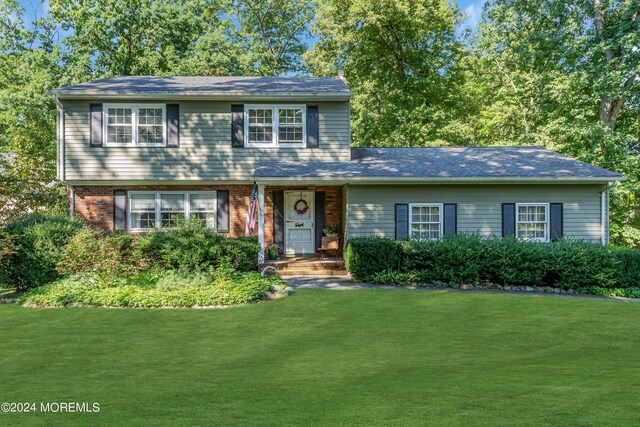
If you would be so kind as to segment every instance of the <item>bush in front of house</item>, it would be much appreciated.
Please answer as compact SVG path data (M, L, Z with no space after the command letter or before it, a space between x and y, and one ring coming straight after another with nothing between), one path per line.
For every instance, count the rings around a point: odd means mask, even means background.
M80 276L72 276L31 290L21 295L20 299L23 304L30 306L58 307L72 305L119 307L173 307L222 306L254 302L262 300L265 292L271 291L276 284L284 290L284 283L277 278L266 278L255 272L234 272L227 280L216 278L215 269L211 272L187 274L175 271L150 273L144 272L134 276L106 281L95 273L86 273Z
M136 237L126 233L108 234L85 228L74 235L63 249L62 256L56 266L57 272L62 276L76 275L87 272L93 272L106 280L113 278L133 275L139 270L148 267L135 251Z
M12 243L15 248L7 257L0 271L0 281L21 290L37 287L55 280L61 276L56 270L56 264L63 258L63 248L84 225L78 220L72 219L67 214L48 214L38 213L26 216L9 224L4 231L12 236Z
M361 237L350 240L344 255L345 266L357 280L367 281L374 274L391 269L399 269L402 251L401 246L402 242L389 239L370 237Z
M493 238L483 239L478 236L461 234L436 241L417 242L413 241L397 241L381 238L354 238L349 241L346 249L347 267L356 280L387 284L432 284L437 283L442 286L455 286L463 284L493 283L500 285L533 286L549 286L575 290L631 288L637 288L640 284L640 253L634 250L617 250L597 244L582 241L562 240L552 243L522 242L512 238ZM626 291L629 295L635 291Z
M207 270L211 267L217 267L226 262L231 263L237 270L244 271L256 270L257 264L257 256L260 248L257 239L253 237L242 237L226 238L209 229L202 221L192 220L173 229L159 232L154 232L139 236L134 253L136 258L141 261L167 270L178 270L186 272L197 272Z

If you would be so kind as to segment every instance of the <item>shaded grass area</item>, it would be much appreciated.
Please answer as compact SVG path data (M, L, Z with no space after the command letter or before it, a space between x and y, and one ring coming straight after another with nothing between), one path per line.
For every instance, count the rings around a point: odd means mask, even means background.
M0 305L0 400L11 402L100 402L98 414L0 414L0 424L33 424L66 425L70 423L101 425L141 424L296 425L531 425L535 424L632 425L640 423L640 368L639 357L640 304L530 296L432 292L407 292L395 290L337 291L305 290L283 300L219 310L28 309L13 305Z

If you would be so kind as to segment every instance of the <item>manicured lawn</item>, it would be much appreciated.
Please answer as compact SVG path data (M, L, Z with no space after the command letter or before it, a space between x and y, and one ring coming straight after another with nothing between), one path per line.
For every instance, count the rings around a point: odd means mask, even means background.
M32 309L0 304L0 402L100 402L98 414L0 414L0 425L84 423L102 425L138 424L293 425L550 425L637 425L640 421L640 304L530 296L382 290L348 291L305 291L284 300L220 310L52 309Z

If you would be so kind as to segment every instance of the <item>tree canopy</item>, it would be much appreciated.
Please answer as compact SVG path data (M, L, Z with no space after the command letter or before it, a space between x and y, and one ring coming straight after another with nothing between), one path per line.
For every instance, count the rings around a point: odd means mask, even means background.
M0 5L0 154L0 199L13 201L2 205L0 220L15 211L43 209L64 201L64 189L55 183L55 105L45 90L69 84L118 75L337 75L341 69L355 95L352 104L352 142L361 146L539 145L624 174L630 178L612 192L613 237L619 242L636 245L640 240L638 211L640 156L640 4L637 0L488 0L476 30L465 28L465 17L454 1L436 0L49 0L47 15L32 22L16 0L4 0Z

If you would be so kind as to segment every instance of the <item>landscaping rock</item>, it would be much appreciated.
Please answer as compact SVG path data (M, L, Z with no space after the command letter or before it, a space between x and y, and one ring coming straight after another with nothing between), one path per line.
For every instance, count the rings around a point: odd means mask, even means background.
M295 287L290 286L286 286L285 291L285 292L287 295L291 295L291 294L295 293Z
M525 291L530 292L534 291L534 288L529 286L525 286Z

